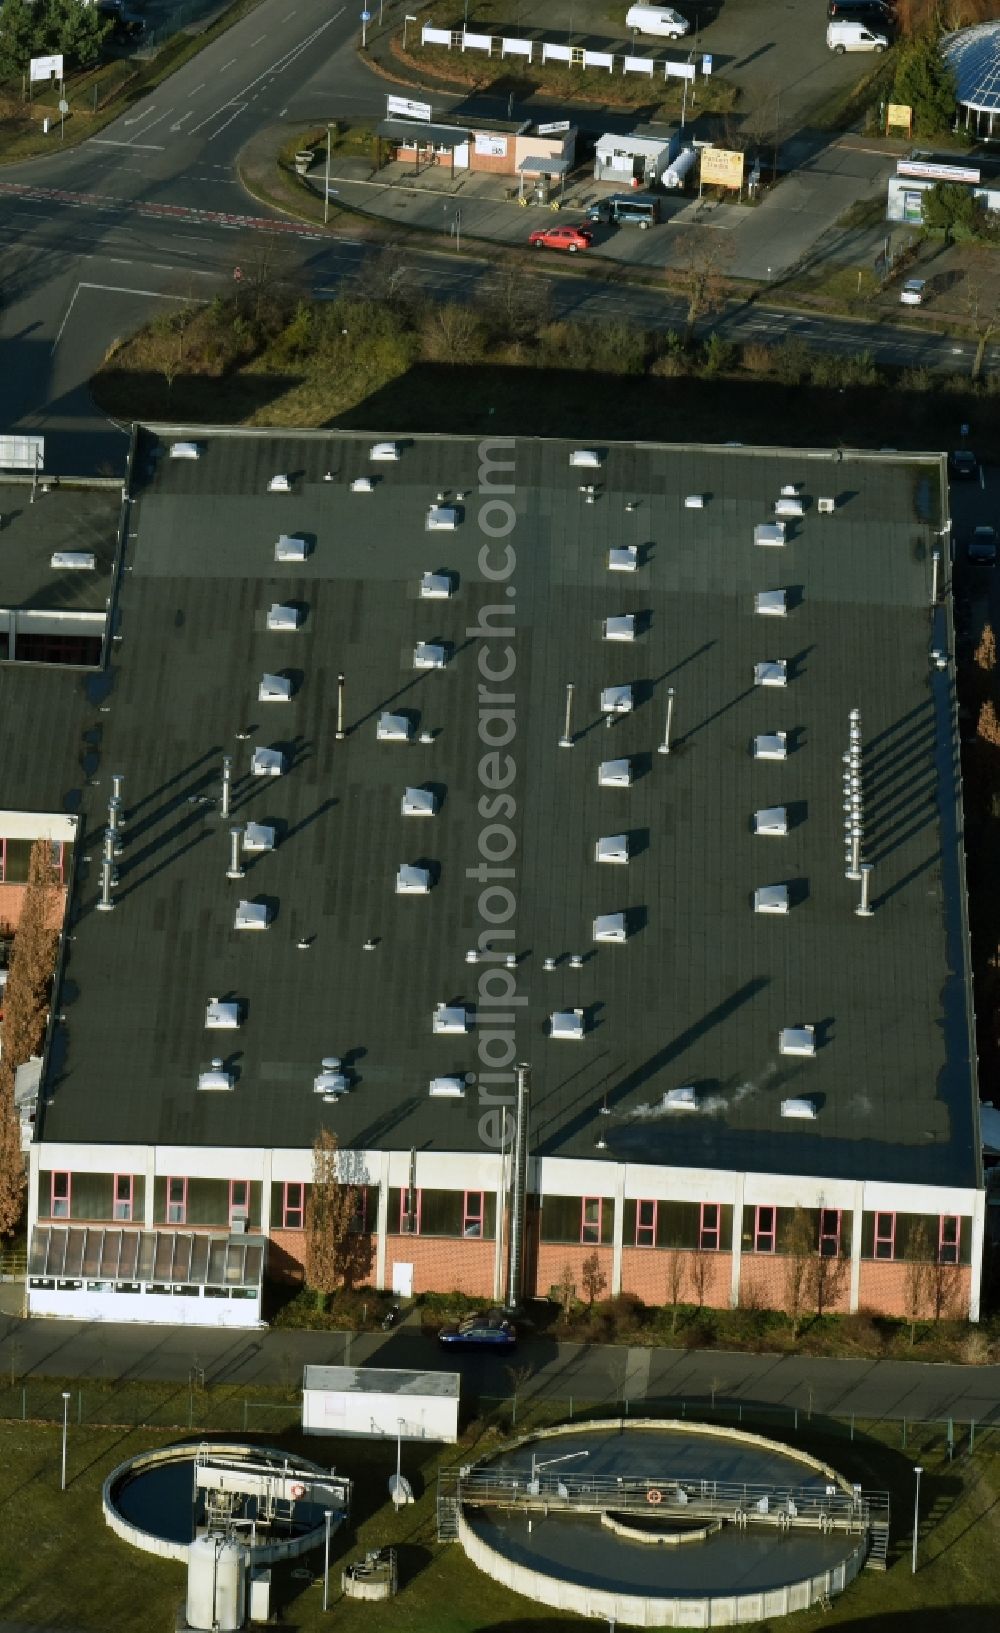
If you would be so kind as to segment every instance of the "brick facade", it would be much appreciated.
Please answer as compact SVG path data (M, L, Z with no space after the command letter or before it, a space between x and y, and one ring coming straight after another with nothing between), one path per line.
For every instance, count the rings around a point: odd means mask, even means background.
M493 1240L475 1240L391 1234L387 1237L385 1283L387 1289L392 1287L393 1267L397 1262L413 1264L413 1293L417 1294L433 1291L453 1291L491 1301L494 1295L495 1244Z
M863 1260L861 1266L859 1309L909 1319L914 1291L918 1294L918 1319L961 1319L967 1317L971 1292L971 1269L967 1266L912 1265L908 1262ZM914 1271L920 1271L916 1287L914 1281Z
M621 1292L635 1295L648 1305L683 1303L719 1308L728 1306L730 1299L732 1264L732 1253L720 1251L669 1250L650 1248L622 1247Z
M15 930L19 922L27 889L27 884L0 883L0 924ZM59 886L55 893L48 928L57 931L62 927L65 910L66 891L64 886Z
M746 1252L742 1254L739 1302L743 1308L788 1309L793 1295L790 1283L792 1261L786 1255ZM802 1311L814 1312L820 1307L824 1314L848 1313L850 1300L850 1260L843 1257L820 1260L818 1255L804 1263L800 1296Z
M306 1234L303 1229L285 1229L272 1227L268 1236L268 1245L266 1274L270 1280L287 1283L301 1283L304 1278L304 1267ZM374 1278L375 1266L375 1236L356 1237L356 1265L354 1280L357 1285L369 1284Z
M551 1289L559 1283L567 1266L571 1268L576 1288L576 1297L584 1298L582 1269L584 1261L597 1253L602 1271L607 1280L607 1285L601 1297L611 1296L612 1250L610 1246L597 1246L574 1243L543 1243L538 1244L536 1251L535 1296L546 1297Z

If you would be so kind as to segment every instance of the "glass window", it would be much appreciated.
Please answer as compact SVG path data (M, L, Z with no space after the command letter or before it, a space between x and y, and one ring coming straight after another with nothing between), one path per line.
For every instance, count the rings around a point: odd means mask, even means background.
M466 1192L464 1196L463 1215L463 1228L462 1233L464 1238L479 1238L483 1237L484 1209L484 1196L482 1191L477 1192Z
M187 1179L180 1177L172 1177L167 1179L167 1195L166 1222L172 1224L182 1224L186 1223L187 1199Z
M960 1259L960 1220L958 1216L942 1215L939 1224L938 1262L942 1264L958 1264Z
M895 1215L891 1213L877 1213L875 1215L874 1248L874 1255L875 1259L892 1260L895 1256Z
M636 1207L635 1246L652 1246L656 1244L657 1204L655 1200L639 1200Z
M286 1182L283 1187L282 1204L282 1228L291 1229L302 1228L304 1221L304 1184L300 1182Z
M230 1179L229 1184L229 1198L228 1221L230 1226L239 1221L246 1223L249 1218L249 1183L245 1180Z
M601 1240L601 1230L602 1198L593 1198L583 1197L581 1208L581 1222L580 1241L584 1244L598 1244Z
M720 1248L721 1234L721 1205L716 1203L702 1203L701 1208L699 1232L699 1248L704 1251L716 1251Z
M410 1192L408 1188L402 1188L400 1194L400 1220L399 1229L402 1234L409 1233L420 1234L421 1191L417 1187L411 1203Z
M113 1217L115 1221L130 1222L133 1218L133 1204L134 1176L130 1174L115 1174L114 1182Z
M822 1257L839 1257L841 1250L841 1209L824 1209L819 1210L819 1252Z
M367 1226L367 1185L352 1187L352 1213L349 1225L350 1234L365 1234Z
M758 1206L755 1211L754 1250L759 1253L774 1253L776 1244L776 1209L772 1206Z
M60 1218L69 1218L71 1207L71 1175L67 1172L53 1171L51 1177L51 1217L55 1219Z

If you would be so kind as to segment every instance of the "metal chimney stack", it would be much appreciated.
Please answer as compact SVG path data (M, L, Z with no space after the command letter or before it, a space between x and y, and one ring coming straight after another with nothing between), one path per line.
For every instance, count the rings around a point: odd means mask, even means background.
M939 590L941 559L941 548L935 547L932 552L932 580L931 605L936 606L939 599Z
M515 1310L521 1302L523 1288L524 1242L526 1222L528 1135L530 1088L530 1066L519 1062L516 1067L517 1090L512 1170L511 1179L507 1307Z
M571 725L572 707L574 687L573 683L567 683L566 694L564 729L563 733L559 740L559 746L563 748L570 748L574 745L571 733Z
M224 819L230 816L232 767L232 760L230 756L223 756L222 789L220 813Z
M411 1148L410 1152L407 1195L407 1206L402 1223L406 1233L411 1234L415 1233L417 1225L416 1156L415 1148Z
M671 686L667 691L667 706L664 738L658 749L659 754L669 755L671 751L670 744L675 692Z
M849 748L843 759L843 800L845 843L845 877L856 881L861 878L861 848L863 836L863 805L861 772L862 762L861 712L856 708L851 711L849 719Z
M115 854L115 841L113 833L108 829L105 834L102 862L101 897L97 904L98 911L108 912L114 910L115 904L112 898L112 886L117 883L117 873L114 866Z
M124 811L124 798L123 794L124 780L124 774L112 774L112 797L119 802Z
M873 869L871 864L863 863L860 868L861 893L859 906L855 910L856 916L866 917L873 916L874 909L870 906L870 877Z
M227 871L227 878L232 880L241 879L246 875L241 863L241 845L244 829L240 826L232 826L230 830L231 851L229 867Z
M337 716L336 741L343 741L345 737L344 716L345 675L338 672L337 681Z

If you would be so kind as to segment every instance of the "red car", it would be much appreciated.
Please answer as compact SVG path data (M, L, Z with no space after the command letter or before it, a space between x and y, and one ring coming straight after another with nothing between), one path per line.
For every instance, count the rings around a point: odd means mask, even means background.
M534 231L529 236L529 242L533 247L566 250L572 253L590 248L594 237L588 229L571 225L562 225Z

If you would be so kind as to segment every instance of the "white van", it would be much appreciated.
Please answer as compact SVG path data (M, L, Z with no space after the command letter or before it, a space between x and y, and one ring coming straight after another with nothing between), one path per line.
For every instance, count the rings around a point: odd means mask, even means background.
M664 38L679 38L690 31L690 23L674 9L657 5L635 4L630 7L625 20L626 28L648 35Z
M869 29L864 23L847 19L839 19L829 22L826 35L826 42L829 48L837 54L860 51L884 52L890 43L886 35Z

